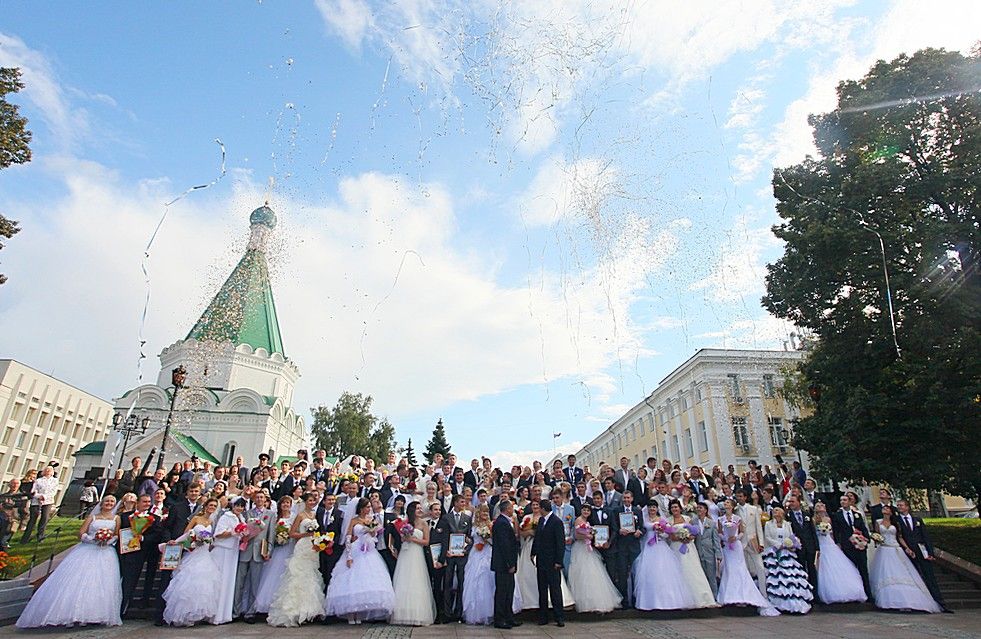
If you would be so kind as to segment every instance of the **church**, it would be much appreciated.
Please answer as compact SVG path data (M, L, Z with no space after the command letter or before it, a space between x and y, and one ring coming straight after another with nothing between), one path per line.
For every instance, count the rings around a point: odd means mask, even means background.
M308 438L303 418L292 410L294 388L300 374L297 366L285 353L269 277L266 250L268 237L276 226L276 216L268 206L260 206L250 215L250 236L245 253L186 337L163 349L159 356L161 366L157 381L128 390L113 403L116 413L135 415L138 424L148 417L146 433L138 432L127 441L124 460L122 446L112 436L103 451L102 468L129 468L129 459L139 455L145 462L152 449L159 453L172 403L174 407L166 450L165 468L196 454L200 460L228 466L240 455L249 467L256 464L259 453L267 453L273 462L307 447ZM173 371L182 366L187 375L175 386Z

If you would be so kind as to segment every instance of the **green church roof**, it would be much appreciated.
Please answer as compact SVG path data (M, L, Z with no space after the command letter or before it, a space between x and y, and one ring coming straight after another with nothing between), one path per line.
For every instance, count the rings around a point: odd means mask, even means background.
M254 349L263 348L269 353L279 353L285 356L270 282L265 252L265 234L276 225L276 216L266 205L255 210L250 217L252 232L248 247L244 255L187 336L196 340L218 342L231 341L235 347L246 343Z
M208 451L192 436L177 432L172 432L171 436L176 440L190 453L197 456L200 460L209 462L213 464L220 464L220 461Z

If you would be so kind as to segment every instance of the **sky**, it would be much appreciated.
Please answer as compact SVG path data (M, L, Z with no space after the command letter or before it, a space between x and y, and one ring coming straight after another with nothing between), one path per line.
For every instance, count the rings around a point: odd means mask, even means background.
M454 451L464 458L487 454L502 466L578 449L653 390L661 379L702 347L782 349L794 328L761 308L766 265L781 256L770 182L773 168L790 165L814 152L807 115L833 110L837 82L862 77L873 62L930 46L967 51L978 41L981 5L975 2L614 2L567 0L526 2L330 0L179 5L123 2L38 4L0 0L0 66L20 66L27 87L15 97L33 132L33 162L0 171L0 210L23 227L0 253L2 357L11 357L108 399L157 376L159 350L184 337L244 250L250 211L267 200L280 219L269 255L285 351L301 370L293 407L309 421L310 407L333 404L344 390L372 395L375 411L395 424L398 442L422 450L440 417ZM147 260L149 284L141 272L142 255L159 223Z

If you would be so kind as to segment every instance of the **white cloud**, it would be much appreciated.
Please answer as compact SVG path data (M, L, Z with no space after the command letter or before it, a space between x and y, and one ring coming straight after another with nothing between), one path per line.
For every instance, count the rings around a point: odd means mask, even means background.
M780 241L774 236L769 227L751 228L752 218L745 216L738 216L728 233L726 239L719 248L718 257L708 275L692 284L691 290L703 290L708 300L714 303L730 303L743 302L749 296L762 293L765 289L765 252L780 245Z
M508 471L515 465L530 466L532 461L539 460L545 465L557 454L564 457L569 454L576 453L585 445L579 440L567 443L559 442L554 450L550 448L548 449L515 451L498 451L489 455L495 467Z
M780 350L789 345L789 335L795 331L793 324L768 314L762 314L755 317L735 320L717 331L706 332L695 336L699 348L749 349Z
M362 0L316 0L315 4L325 22L331 30L337 33L348 46L355 48L359 48L367 30L372 24L372 15L367 3Z

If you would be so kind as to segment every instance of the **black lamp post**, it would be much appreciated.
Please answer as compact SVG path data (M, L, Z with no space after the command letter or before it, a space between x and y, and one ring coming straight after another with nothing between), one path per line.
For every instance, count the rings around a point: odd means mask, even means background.
M179 390L184 387L187 373L182 364L176 368L172 370L172 379L173 391L171 395L171 401L167 417L158 460L156 468L160 469L164 468L167 441L172 423L173 415Z
M116 469L120 468L125 457L130 437L135 434L145 434L150 421L149 417L144 417L140 418L136 415L131 413L128 417L124 417L121 413L114 413L112 420L114 430L123 434L123 444L121 454L117 464Z

